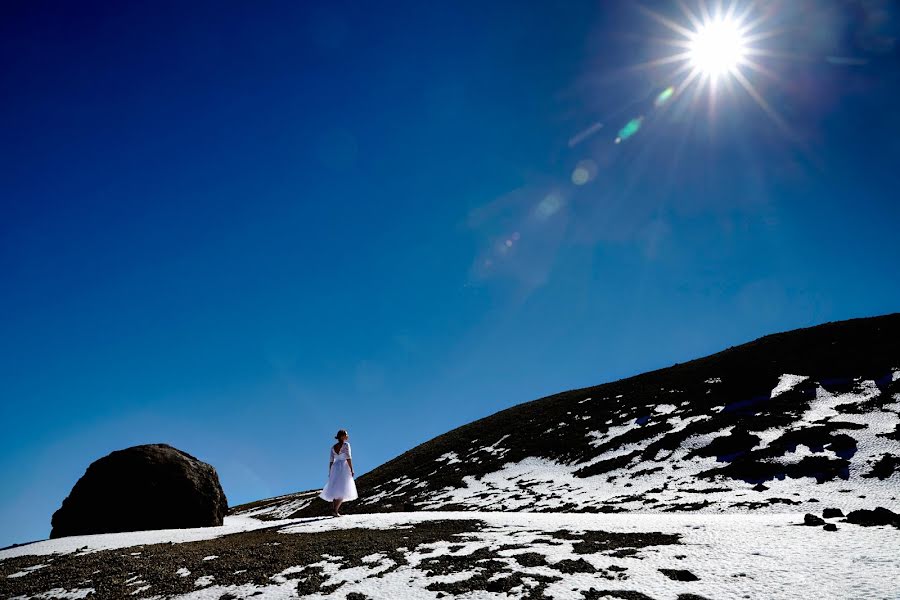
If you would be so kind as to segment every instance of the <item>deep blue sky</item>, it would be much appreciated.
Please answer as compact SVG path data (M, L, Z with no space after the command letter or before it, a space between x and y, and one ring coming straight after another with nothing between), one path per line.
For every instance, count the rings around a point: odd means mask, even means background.
M166 441L216 466L231 504L323 485L331 436L339 426L349 429L360 474L447 429L536 397L670 365L775 331L900 309L897 168L900 158L898 7L890 2L810 2L757 2L771 36L757 44L778 54L760 58L773 76L746 73L781 121L769 117L740 86L720 87L711 112L707 95L685 90L658 109L652 101L673 79L673 65L635 69L636 64L673 52L658 41L673 34L629 3L599 2L182 3L4 2L0 8L0 419L0 546L48 536L51 515L90 462L119 447ZM595 177L582 187L571 183L573 168L590 159ZM644 115L641 130L617 145L616 133L629 119ZM648 5L685 23L671 3ZM592 125L596 133L572 145Z

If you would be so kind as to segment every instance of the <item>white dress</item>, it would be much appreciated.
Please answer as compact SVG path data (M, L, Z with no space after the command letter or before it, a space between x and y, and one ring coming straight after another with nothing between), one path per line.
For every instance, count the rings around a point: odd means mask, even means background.
M331 501L337 499L341 499L345 501L354 500L358 497L357 490L347 460L352 458L350 444L345 442L342 446L340 452L336 453L333 446L330 452L330 461L334 461L331 467L327 484L318 496L324 500Z

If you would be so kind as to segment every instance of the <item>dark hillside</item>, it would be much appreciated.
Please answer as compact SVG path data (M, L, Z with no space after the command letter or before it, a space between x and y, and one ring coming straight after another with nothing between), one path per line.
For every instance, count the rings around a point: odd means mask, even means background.
M359 478L360 500L353 505L353 512L404 510L497 509L551 511L685 510L700 508L760 508L809 502L808 493L783 486L793 484L819 489L825 497L870 479L896 481L900 454L898 413L900 383L900 314L832 323L773 335L703 358L599 386L573 390L518 405L445 433L416 447ZM294 516L325 513L325 502L311 502L308 496L288 496ZM759 494L777 484L796 498Z

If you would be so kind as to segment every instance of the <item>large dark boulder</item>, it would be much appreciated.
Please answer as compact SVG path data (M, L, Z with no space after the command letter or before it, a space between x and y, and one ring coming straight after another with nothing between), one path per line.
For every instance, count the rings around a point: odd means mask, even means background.
M51 538L75 535L192 527L220 526L227 511L227 501L214 468L192 456L166 444L153 444L132 447L114 452L92 463L53 516Z

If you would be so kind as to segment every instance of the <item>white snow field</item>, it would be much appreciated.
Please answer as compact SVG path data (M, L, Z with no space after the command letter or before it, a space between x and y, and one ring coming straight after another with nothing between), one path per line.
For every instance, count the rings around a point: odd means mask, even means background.
M398 565L382 553L365 557L363 566L342 569L340 558L324 552L314 566L322 567L329 585L343 583L330 594L316 593L302 597L343 599L355 591L369 598L393 600L448 597L446 593L426 589L430 584L465 580L479 572L477 560L471 570L444 575L431 575L418 563L441 556L464 556L482 549L527 580L530 575L556 577L544 590L545 597L567 599L592 598L590 589L638 592L656 600L675 600L683 593L711 599L734 598L773 599L900 599L900 530L892 527L862 527L838 522L838 532L800 525L801 514L732 514L682 513L580 514L464 511L366 514L333 519L295 519L280 523L266 522L264 526L278 525L281 536L344 529L403 529L425 521L480 520L485 527L445 541L420 545L412 549L400 548L408 564ZM1 552L0 559L29 554L71 553L81 548L118 548L163 541L187 543L207 535L253 527L248 519L231 519L227 527L198 530L144 532L59 539ZM211 576L196 578L196 591L176 596L149 596L203 600L252 597L262 600L297 598L297 581L287 576L311 565L303 563L270 578L268 584L217 585ZM682 536L679 544L651 545L622 556L615 552L575 553L574 541L551 533L570 532L602 531L617 533L663 532ZM585 560L596 572L574 572L561 577L556 562ZM506 592L472 591L458 598L518 598L515 588ZM545 556L544 564L523 567L514 556L524 553L536 553ZM659 569L687 570L697 581L674 581ZM53 590L46 597L85 597L88 587L69 591ZM189 577L183 568L171 575ZM520 543L523 547L502 549Z

